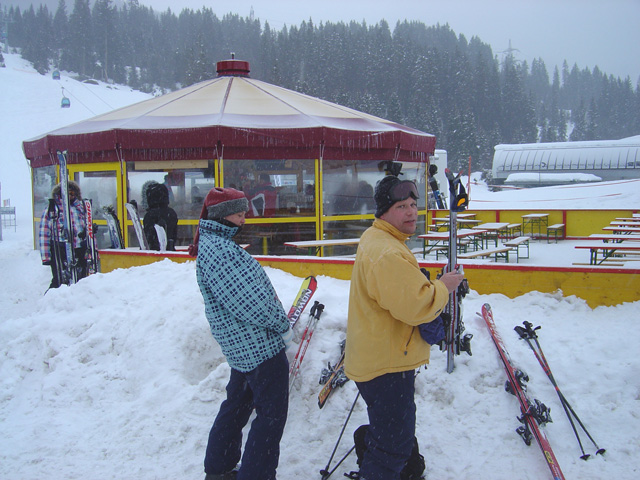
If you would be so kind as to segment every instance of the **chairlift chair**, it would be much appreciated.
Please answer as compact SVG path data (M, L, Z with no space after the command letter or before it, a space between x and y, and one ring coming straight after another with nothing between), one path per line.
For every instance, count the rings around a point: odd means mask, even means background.
M70 99L64 95L64 87L60 87L62 88L62 93L61 108L69 108L70 106Z

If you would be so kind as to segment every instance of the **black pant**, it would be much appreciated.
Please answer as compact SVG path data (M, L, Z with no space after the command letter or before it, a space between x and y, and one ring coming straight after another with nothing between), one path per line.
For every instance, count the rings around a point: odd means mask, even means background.
M289 365L284 349L274 357L265 361L250 372L244 373L231 369L230 379L226 387L227 397L223 402L210 432L204 464L206 474L221 474L232 470L241 459L242 431L249 419L255 408L256 416L251 425L246 442L241 464L237 477L238 480L275 480L280 451L280 443L288 413L288 377Z
M365 438L366 450L360 470L360 475L367 480L398 480L403 469L412 452L415 434L416 408L414 400L415 388L415 371L406 371L395 373L389 373L365 382L357 382L357 387L367 405L369 424Z

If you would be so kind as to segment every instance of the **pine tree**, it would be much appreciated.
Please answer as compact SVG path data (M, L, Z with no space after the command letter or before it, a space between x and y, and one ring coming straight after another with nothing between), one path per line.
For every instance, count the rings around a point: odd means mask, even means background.
M75 0L74 7L69 19L69 28L68 47L66 51L62 56L60 65L63 69L76 72L82 75L92 75L94 70L95 60L94 62L91 13L89 5L89 0Z
M116 67L116 60L119 55L118 40L120 37L117 31L117 12L113 5L112 0L96 0L93 7L92 13L94 48L100 73L100 77L105 81L109 81L113 74Z
M52 47L54 51L54 66L59 67L62 54L68 47L68 24L67 9L65 0L59 0L59 2L53 19L52 30L53 28Z

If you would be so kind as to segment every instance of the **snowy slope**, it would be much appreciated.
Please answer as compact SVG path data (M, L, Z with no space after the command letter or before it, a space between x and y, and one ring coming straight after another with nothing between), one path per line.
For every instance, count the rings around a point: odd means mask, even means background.
M2 160L0 160L0 180L2 200L9 199L16 210L19 220L27 220L31 215L31 188L29 167L22 150L22 142L45 133L118 108L150 98L151 96L125 86L109 85L99 81L97 85L76 81L66 72L62 72L61 80L54 80L51 75L42 76L34 70L30 64L17 55L4 53L6 68L0 68L0 113L0 145L2 149ZM64 94L71 102L71 108L61 108L61 100Z
M27 216L16 231L5 229L0 247L0 420L0 478L10 480L47 479L200 479L207 433L222 399L229 369L208 330L193 265L166 262L91 276L77 284L44 294L51 276L31 246L31 228ZM460 357L454 374L445 374L445 356L434 347L431 365L417 376L418 436L430 479L550 479L543 457L535 445L527 447L515 433L519 411L516 399L503 391L504 373L482 320L474 314L488 301L512 358L530 374L530 394L550 406L554 422L545 428L567 479L637 479L640 448L640 360L633 322L637 320L640 302L590 309L582 300L534 292L515 299L472 293L464 301L466 327L473 335L473 357ZM328 361L334 361L345 332L349 282L320 276L315 298L327 305L304 362L299 383L294 387L278 473L280 480L320 479L319 470L325 467L356 391L351 381L333 395L323 410L317 409L318 376ZM92 112L73 112L79 101L66 111L59 108L60 84L33 73L20 59L6 54L8 69L0 69L2 121L0 144L7 153L1 163L2 198L10 197L19 210L29 210L29 177L20 146L22 140L110 109L99 106L108 95L113 108L144 99L146 95L103 85L80 98L88 87L62 79ZM578 199L608 208L640 206L637 183L597 186L493 193L472 184L471 201L483 199L496 206L546 203L557 207ZM562 390L600 445L608 450L605 456L584 461L555 393L525 343L518 340L512 328L524 320L542 325L539 338ZM286 309L290 304L302 280L277 270L267 270ZM336 458L349 449L352 431L367 420L363 401L359 402ZM352 455L332 478L356 467ZM590 454L596 450L582 437Z

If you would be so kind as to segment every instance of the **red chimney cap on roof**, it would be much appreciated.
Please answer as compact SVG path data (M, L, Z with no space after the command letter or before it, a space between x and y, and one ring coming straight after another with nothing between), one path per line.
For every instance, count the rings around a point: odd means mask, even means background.
M218 77L225 76L237 76L248 77L250 70L250 65L248 61L237 60L233 57L229 60L224 60L217 63L217 70Z

